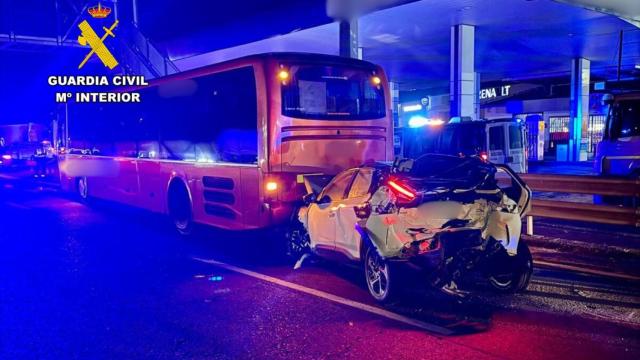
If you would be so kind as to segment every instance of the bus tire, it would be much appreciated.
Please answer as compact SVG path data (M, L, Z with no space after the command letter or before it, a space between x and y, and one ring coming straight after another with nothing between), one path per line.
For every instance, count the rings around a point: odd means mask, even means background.
M87 177L80 177L76 179L76 190L77 196L80 201L84 203L88 203L89 199L89 190Z
M187 186L181 180L174 180L170 185L168 193L168 213L174 228L180 236L188 236L192 234L194 229L192 206Z

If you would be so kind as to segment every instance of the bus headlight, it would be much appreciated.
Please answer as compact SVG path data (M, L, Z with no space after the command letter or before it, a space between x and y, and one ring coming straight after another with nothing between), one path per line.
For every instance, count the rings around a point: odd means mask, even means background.
M268 192L273 192L278 190L278 183L275 181L267 181L265 185L265 190Z
M287 70L283 69L281 69L278 73L278 78L282 81L286 81L289 77L289 72Z

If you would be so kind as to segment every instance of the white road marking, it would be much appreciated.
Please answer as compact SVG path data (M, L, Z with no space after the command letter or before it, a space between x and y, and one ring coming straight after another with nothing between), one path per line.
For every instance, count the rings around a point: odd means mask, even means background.
M20 209L27 210L31 209L31 208L24 205L8 201L10 202L5 202L5 204L11 207L17 208Z
M387 310L348 299L322 291L310 288L273 277L211 259L204 259L193 257L194 260L213 265L248 276L285 287L347 306L410 325L417 327L430 332L442 335L452 335L453 331L437 325L431 324L404 316Z

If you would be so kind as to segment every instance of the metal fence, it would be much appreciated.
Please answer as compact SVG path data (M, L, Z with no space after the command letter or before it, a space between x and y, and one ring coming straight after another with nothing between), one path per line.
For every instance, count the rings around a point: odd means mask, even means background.
M522 178L533 191L566 193L589 194L611 197L623 197L629 199L635 199L640 198L640 178L633 179L625 178L565 175L529 174L521 174ZM543 217L591 222L607 224L640 226L640 209L635 201L630 202L632 206L624 206L570 202L553 200L533 199L531 211L528 220L528 233L532 233L532 223L531 216Z

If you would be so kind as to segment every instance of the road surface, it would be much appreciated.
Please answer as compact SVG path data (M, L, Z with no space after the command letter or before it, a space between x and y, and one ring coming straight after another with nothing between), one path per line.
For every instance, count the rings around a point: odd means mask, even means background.
M369 299L360 270L312 259L296 270L278 254L278 247L267 233L240 234L204 229L192 240L175 237L161 216L106 203L82 204L60 194L56 188L19 182L0 182L0 359L212 358L217 359L271 358L316 359L432 359L436 358L483 359L637 359L640 355L640 290L637 284L550 270L536 270L528 292L514 296L499 296L485 292L461 305L437 293L417 289L405 295L405 299L382 308Z

